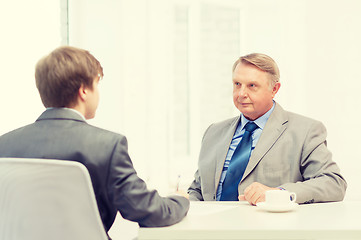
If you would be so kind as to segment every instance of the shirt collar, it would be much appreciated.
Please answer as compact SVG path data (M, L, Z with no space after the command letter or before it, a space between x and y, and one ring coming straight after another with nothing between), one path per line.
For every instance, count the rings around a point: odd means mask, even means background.
M269 118L275 107L275 103L273 100L273 104L272 108L263 115L255 120L253 122L257 124L257 125L262 131L265 126ZM245 118L243 114L241 112L241 129L243 129L248 122L250 122L251 121L246 118Z
M73 112L74 112L80 116L84 121L86 121L85 117L78 111L72 108L61 107L63 108L58 108L61 109L69 110ZM47 110L50 109L54 109L54 107L51 107L47 108Z

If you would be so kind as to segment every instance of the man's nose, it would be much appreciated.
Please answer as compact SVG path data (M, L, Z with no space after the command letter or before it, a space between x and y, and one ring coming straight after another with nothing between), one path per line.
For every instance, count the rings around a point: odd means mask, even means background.
M247 89L246 88L242 86L242 87L239 88L237 92L238 97L243 98L245 98L246 97L248 93L247 94Z

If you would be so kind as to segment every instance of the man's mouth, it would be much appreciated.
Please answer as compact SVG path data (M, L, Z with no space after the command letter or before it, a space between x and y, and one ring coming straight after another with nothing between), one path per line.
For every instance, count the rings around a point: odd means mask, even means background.
M243 106L247 106L253 104L251 103L239 103Z

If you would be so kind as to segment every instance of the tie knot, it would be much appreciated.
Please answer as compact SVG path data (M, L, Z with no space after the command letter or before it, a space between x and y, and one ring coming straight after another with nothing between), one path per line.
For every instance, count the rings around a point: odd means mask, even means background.
M258 126L253 122L248 122L245 126L245 130L252 133L254 130L258 128Z

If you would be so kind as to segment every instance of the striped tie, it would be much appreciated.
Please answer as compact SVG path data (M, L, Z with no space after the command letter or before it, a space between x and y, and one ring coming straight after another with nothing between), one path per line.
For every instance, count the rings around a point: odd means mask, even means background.
M253 122L248 122L245 127L245 132L232 157L227 171L225 179L222 186L222 192L220 200L223 201L238 201L238 185L242 178L245 170L248 164L249 159L251 154L252 144L252 132L259 127Z

